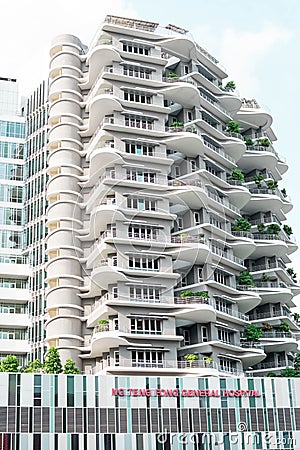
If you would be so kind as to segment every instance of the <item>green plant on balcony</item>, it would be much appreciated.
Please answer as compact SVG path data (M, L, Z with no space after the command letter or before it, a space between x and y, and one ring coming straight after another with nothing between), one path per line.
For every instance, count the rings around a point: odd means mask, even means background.
M239 134L241 133L241 131L239 123L233 120L231 120L227 123L227 127L226 131Z
M190 290L186 290L181 292L180 295L181 298L192 297L202 297L208 299L209 297L209 296L208 292L204 291L194 292Z
M281 192L284 198L285 198L287 197L287 193L285 188L283 188L282 190L281 188Z
M181 298L190 297L194 295L194 294L191 290L187 290L185 291L181 291L180 296Z
M271 191L275 191L278 187L278 183L277 181L269 180L267 181L266 182L267 188L273 190Z
M226 85L224 86L224 90L228 92L233 92L236 88L235 82L233 81L228 81Z
M246 146L253 146L254 144L253 140L249 137L245 136L247 137L244 137L244 139Z
M270 234L278 235L281 230L280 226L277 224L269 224L267 227L267 233Z
M229 178L229 180L242 181L243 183L244 179L244 174L238 169L233 169L231 174Z
M206 367L211 367L213 362L213 358L211 357L204 357L204 363Z
M196 354L188 354L184 355L184 360L189 361L195 361L199 360L199 356Z
M184 125L184 123L179 121L173 121L171 125L173 127L180 127Z
M209 299L209 295L207 291L199 291L194 293L193 292L193 296L197 296L201 297L205 299Z
M105 324L109 324L109 320L103 319L99 319L97 323L100 325Z
M268 274L263 273L261 278L261 282L266 282L270 281L270 276L266 275Z
M195 125L191 125L187 127L186 130L187 132L196 133L197 133L197 127Z
M233 225L232 227L232 231L243 231L248 232L251 228L251 223L246 219L242 217L241 217L236 220L236 225Z
M287 368L282 369L280 372L280 377L286 377L290 378L293 377L298 376L293 368L285 367Z
M296 323L299 323L300 319L300 314L298 313L293 313L293 318Z
M276 377L277 376L275 372L268 372L266 376L267 377Z
M259 145L264 147L268 147L270 146L270 142L268 138L260 138L259 140L258 138L258 143Z
M284 232L289 236L293 234L293 232L291 227L285 224L283 227Z
M267 322L264 322L262 323L263 331L269 331L273 328L271 324Z
M277 331L286 333L290 332L290 325L286 322L281 322L277 329Z
M168 74L167 77L169 79L175 79L180 77L175 73L172 73L172 72Z
M254 342L258 342L263 335L263 330L256 325L249 324L245 329L245 337L247 341Z
M262 234L266 233L266 229L265 224L261 223L257 225L257 229L260 234Z
M261 189L262 187L262 181L264 180L264 176L262 174L258 174L252 177L252 181L254 181L255 182L258 189Z
M242 271L238 277L238 284L241 285L254 286L254 283L252 274L247 271L244 271L243 273Z
M293 280L293 281L297 281L297 274L294 270L293 268L287 268L286 270L287 272Z

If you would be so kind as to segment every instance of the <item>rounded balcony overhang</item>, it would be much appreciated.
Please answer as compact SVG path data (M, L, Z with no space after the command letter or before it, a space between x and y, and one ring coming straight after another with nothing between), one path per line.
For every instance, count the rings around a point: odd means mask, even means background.
M101 356L103 352L107 352L111 348L117 348L122 345L128 345L128 341L124 337L120 336L120 332L116 330L114 331L106 331L98 332L94 333L91 339L91 348L90 357L96 357Z

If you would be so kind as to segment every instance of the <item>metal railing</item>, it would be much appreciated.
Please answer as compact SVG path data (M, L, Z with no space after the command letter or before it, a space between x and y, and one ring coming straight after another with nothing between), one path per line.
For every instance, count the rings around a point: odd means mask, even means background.
M239 213L239 208L238 208L232 204L226 199L226 200L219 196L213 193L208 190L206 190L207 193L210 198L216 201L226 207L230 209L235 212Z
M213 302L208 298L200 296L189 296L187 297L174 297L174 303L177 304L204 304L213 306Z
M229 260L241 265L244 265L243 260L233 255L227 254L229 253L224 252L224 250L213 245L210 245L211 252L222 257Z
M261 338L261 339L276 338L283 338L281 339L291 338L295 339L295 335L293 333L289 332L282 332L274 330L270 331L264 332L262 337Z
M240 343L240 347L245 348L263 349L264 349L264 345L260 343L256 342L249 341L245 341Z
M240 139L240 140L244 141L243 136L239 133L227 131L223 131L223 134L226 136Z
M276 234L258 233L253 233L253 236L254 240L281 240L280 236Z
M209 148L223 157L229 161L234 162L235 162L234 158L233 158L225 153L225 152L218 147L212 144L206 140L202 137L203 144Z
M215 305L214 304L216 310L230 316L239 318L245 321L249 321L250 320L248 316L238 311L231 309L223 307L225 306L218 305L216 302Z
M272 368L276 369L279 367L284 367L288 366L290 367L292 366L288 363L290 362L283 361L277 360L279 361L274 361L264 362L256 364L253 368L253 370L260 370Z
M250 314L249 315L249 319L251 320L270 319L274 317L287 317L291 319L292 319L292 314L286 311L279 309L281 310L269 312L271 311L265 312L258 312Z
M171 243L198 243L205 244L206 242L204 237L200 236L182 236L178 235L180 236L171 236Z
M286 270L286 266L285 265L282 261L278 260L275 262L266 264L262 264L253 266L252 265L251 272L255 271L268 270L268 269L281 268L285 270Z
M247 231L231 231L231 234L236 237L243 237L251 239L254 239L254 235L251 233Z

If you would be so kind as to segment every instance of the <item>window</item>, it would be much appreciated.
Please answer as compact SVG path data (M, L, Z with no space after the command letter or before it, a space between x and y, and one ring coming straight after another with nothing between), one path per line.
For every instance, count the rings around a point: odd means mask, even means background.
M126 175L126 179L132 181L152 183L155 183L156 181L156 174L152 172L146 172L138 170L139 171L133 170L127 170Z
M195 172L197 171L197 167L196 160L192 159L190 161L190 168L191 172Z
M189 66L188 65L184 65L184 73L186 76L189 72Z
M152 96L148 94L140 93L132 91L125 91L124 94L124 100L132 102L142 103L147 104L151 104L152 102Z
M208 342L208 328L206 326L202 326L201 329L201 336L202 342Z
M131 318L130 321L130 327L131 333L138 334L162 334L162 320L158 319L138 318Z
M220 229L224 229L225 227L224 219L218 217L213 215L212 214L209 218L210 224Z
M232 308L231 304L229 303L225 300L221 298L216 298L215 302L217 310L223 312L227 314L231 314Z
M148 240L156 240L157 238L157 229L156 229L149 227L143 227L145 226L139 227L129 226L128 231L128 237L137 239Z
M120 360L119 351L114 351L114 364L115 366L119 366L120 364Z
M185 346L190 345L190 330L185 329L184 331L183 329L183 345Z
M188 122L189 122L193 120L193 113L190 111L187 112L187 116Z
M203 282L203 268L201 267L197 267L197 281L198 283Z
M177 217L177 219L178 231L182 230L184 226L183 225L183 218L181 217Z
M230 283L230 275L227 273L217 269L214 272L214 280L219 283L222 284L227 285L227 287Z
M152 70L148 68L144 68L139 66L132 66L127 65L123 66L123 74L126 76L141 78L146 79L150 79Z
M174 167L175 173L175 178L176 178L180 177L181 172L180 171L180 166L176 166Z
M222 341L222 342L230 344L232 341L233 333L230 331L224 328L218 328L218 340Z
M145 55L145 56L149 55L149 47L147 47L135 44L136 43L123 43L122 51L141 55Z
M156 288L148 286L138 287L140 286L131 286L130 289L130 299L131 301L135 301L156 302L160 302L160 292L159 288Z
M150 145L146 144L134 143L126 143L125 145L125 149L126 153L136 154L137 155L150 156L154 156L154 147Z
M139 117L133 116L125 116L125 126L132 128L138 128L150 130L154 129L153 125L154 123L154 119L147 118L143 118L143 116Z
M155 211L156 209L156 201L154 200L143 198L127 198L127 207L131 209L137 209L141 211Z
M136 270L155 271L159 271L159 260L157 259L142 257L130 257L129 260L129 268L132 269Z
M220 357L219 359L220 369L222 371L228 372L232 373L236 371L236 362L232 360L225 358Z
M132 366L135 367L163 367L163 352L161 351L133 351L132 354Z
M200 213L198 212L194 212L194 225L197 226L201 224L201 222Z

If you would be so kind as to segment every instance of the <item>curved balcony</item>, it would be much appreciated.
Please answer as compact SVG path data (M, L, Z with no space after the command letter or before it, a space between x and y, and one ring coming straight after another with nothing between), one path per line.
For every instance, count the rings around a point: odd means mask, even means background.
M275 234L259 233L254 233L253 236L256 246L254 251L251 255L251 259L257 259L263 257L271 257L274 255L281 257L288 253L288 246L286 242L282 240L280 236Z
M197 88L195 83L190 79L186 79L179 77L181 78L163 78L163 80L166 84L164 87L160 88L158 92L164 95L165 99L169 100L175 103L177 103L185 107L193 107L196 105L200 106L200 99L199 92Z
M200 236L188 236L184 237L176 236L171 236L171 244L175 244L175 249L166 250L166 254L172 256L173 262L173 270L178 270L184 266L189 265L200 264L204 264L210 252L207 242Z
M259 106L256 102L246 101L243 98L242 102L242 106L240 110L236 114L236 120L242 123L247 123L247 127L250 123L254 128L258 128L263 130L267 130L271 127L273 120L271 114Z
M243 260L247 259L252 254L256 247L256 246L253 239L253 234L249 232L241 231L232 231L231 233L234 239L230 239L230 245L233 249L235 255Z
M185 361L163 360L159 362L141 361L133 361L129 359L121 358L117 365L109 365L104 362L102 364L99 368L94 371L94 373L117 374L122 374L126 375L131 373L143 375L149 374L149 369L153 373L164 375L194 375L206 377L209 376L220 376L218 369L215 363L208 363L204 360L192 361Z
M93 334L90 341L90 346L91 350L89 356L94 357L102 356L103 352L107 352L110 348L114 347L118 347L124 345L128 345L128 340L124 337L126 333L124 333L119 330L111 329L107 323L107 326L103 325L99 325L95 327Z
M96 80L99 73L99 70L103 67L108 66L114 61L119 62L123 61L116 47L112 46L112 41L109 39L105 39L107 40L100 41L99 44L92 48L87 57L87 63L89 66L88 79L84 81L81 85L82 89L87 89L91 87Z
M258 170L263 171L266 167L272 172L276 172L277 168L281 175L286 171L288 167L284 162L280 161L278 155L271 147L253 146L248 147L247 147L246 151L238 162L240 170L246 173L252 170L254 166Z
M177 326L183 326L194 323L199 322L207 323L216 321L216 314L214 306L212 301L208 298L203 297L199 296L194 296L190 297L174 297L174 305L181 305L171 313L169 314L173 317L175 317Z

